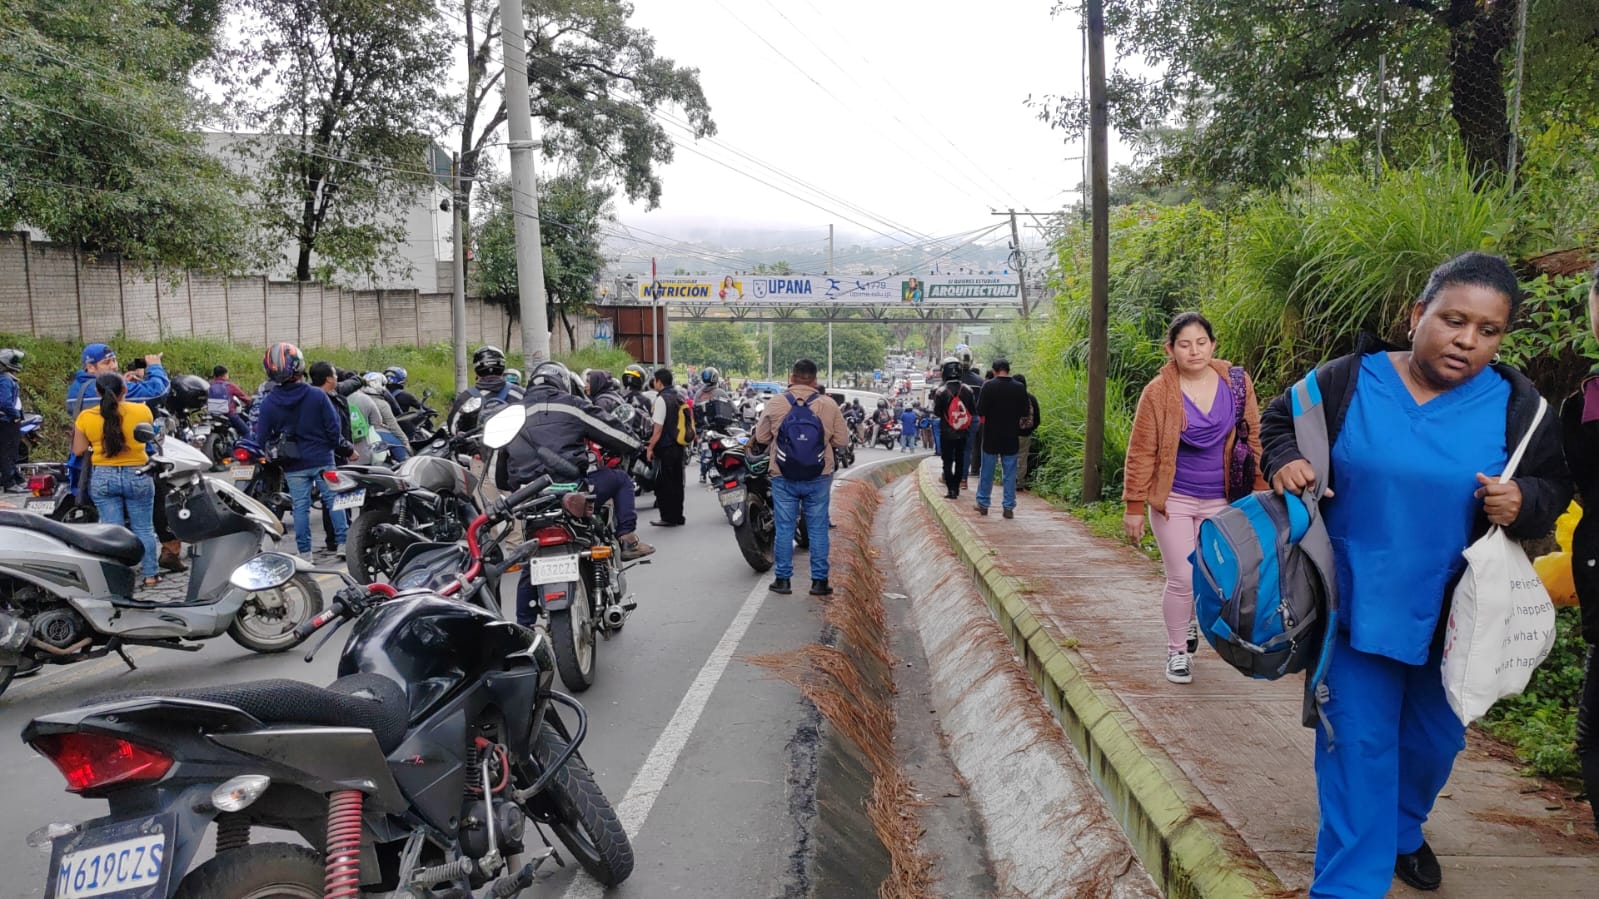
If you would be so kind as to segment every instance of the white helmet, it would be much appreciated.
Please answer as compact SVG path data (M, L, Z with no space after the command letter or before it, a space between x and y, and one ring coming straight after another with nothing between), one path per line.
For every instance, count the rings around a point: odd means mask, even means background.
M380 372L370 371L362 375L362 380L366 389L372 392L379 393L386 392L387 382L387 376Z

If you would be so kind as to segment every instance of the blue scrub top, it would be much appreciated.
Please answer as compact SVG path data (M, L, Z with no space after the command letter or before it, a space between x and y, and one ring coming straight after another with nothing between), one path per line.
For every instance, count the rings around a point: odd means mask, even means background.
M1342 620L1354 649L1411 664L1425 663L1451 579L1465 566L1462 556L1482 502L1474 496L1477 472L1496 477L1508 462L1505 425L1511 385L1490 366L1461 386L1418 406L1385 351L1363 357L1353 399L1330 456L1336 495L1324 503L1325 519L1335 553Z

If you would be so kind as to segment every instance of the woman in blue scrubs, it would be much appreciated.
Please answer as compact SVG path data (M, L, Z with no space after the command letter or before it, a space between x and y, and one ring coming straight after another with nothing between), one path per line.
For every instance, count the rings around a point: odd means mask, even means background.
M1330 472L1315 472L1296 449L1289 397L1278 397L1262 418L1263 463L1275 490L1298 492L1325 476L1328 489L1322 508L1336 554L1341 616L1326 680L1330 695L1324 708L1333 736L1318 722L1315 759L1320 815L1312 898L1372 899L1386 895L1394 875L1421 891L1438 889L1442 869L1421 830L1464 742L1464 726L1445 700L1439 668L1449 595L1464 568L1463 549L1495 523L1516 537L1544 537L1571 496L1557 416L1546 413L1513 480L1497 484L1510 453L1530 427L1541 398L1520 372L1493 361L1521 297L1515 276L1501 257L1469 252L1437 267L1410 313L1410 348L1365 347L1316 369L1332 447Z

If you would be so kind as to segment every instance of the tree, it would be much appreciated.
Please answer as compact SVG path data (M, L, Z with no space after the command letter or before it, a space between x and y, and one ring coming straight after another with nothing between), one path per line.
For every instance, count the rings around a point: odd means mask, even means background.
M0 195L0 228L30 225L92 252L116 253L132 263L216 270L231 269L243 225L236 186L219 164L204 153L197 135L198 105L186 85L190 72L210 55L220 2L165 0L60 0L52 3L0 4Z
M292 242L296 280L330 279L338 272L371 273L380 266L403 266L399 248L406 231L401 213L435 177L429 170L429 132L441 129L445 98L440 89L447 62L447 38L428 0L243 0L247 14L243 33L227 55L227 78L237 97L235 111L247 125L265 133L242 150L260 171L255 188L264 205L259 220L267 252ZM255 85L274 84L273 92L258 95Z
M1181 159L1185 170L1201 180L1247 184L1278 184L1301 169L1309 149L1326 140L1352 137L1368 147L1375 141L1378 57L1386 53L1384 104L1387 134L1427 136L1443 113L1452 119L1470 166L1478 175L1506 171L1509 140L1506 83L1507 51L1513 48L1519 0L1177 0L1155 4L1138 0L1106 0L1106 28L1123 59L1143 59L1160 65L1162 74L1145 78L1118 67L1107 80L1114 124L1125 133L1144 133L1168 123L1171 114L1193 126L1169 135L1165 151ZM1081 97L1044 99L1042 116L1069 132L1081 130L1088 112Z
M654 115L672 107L680 110L683 123L695 139L714 135L715 127L695 69L678 66L672 59L656 56L654 39L647 31L627 25L633 6L622 0L524 0L532 115L540 120L545 156L576 160L601 178L619 178L629 200L645 200L648 209L658 205L662 190L658 167L671 162L674 150L671 135ZM444 0L460 13L446 12L464 42L467 71L460 148L460 169L468 194L482 166L482 156L508 118L502 87L504 68L497 60L500 41L498 0Z
M835 325L833 331L833 365L835 373L869 372L881 366L884 360L883 326L861 323ZM828 342L827 325L809 321L779 324L774 333L773 353L774 365L782 372L799 359L809 358L817 362L823 379L827 376Z
M540 183L539 192L544 278L551 328L558 319L567 332L569 345L575 345L575 329L570 316L592 306L595 286L606 263L601 247L601 227L615 220L610 207L611 189L590 179L586 173L576 169ZM482 205L488 210L473 232L476 289L486 298L507 305L513 323L520 313L511 182L500 178L486 183Z
M673 337L673 354L675 358L700 367L709 365L718 367L725 374L734 372L751 373L762 363L752 343L742 326L730 321L704 321L690 323L675 330Z

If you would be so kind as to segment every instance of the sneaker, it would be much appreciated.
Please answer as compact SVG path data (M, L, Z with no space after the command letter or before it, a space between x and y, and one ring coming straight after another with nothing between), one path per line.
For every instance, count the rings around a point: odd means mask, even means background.
M623 562L632 561L653 554L656 549L651 545L644 543L635 536L631 541L623 540L621 558Z
M334 551L336 558L340 560L346 560L347 554L346 546L341 544Z
M1190 656L1197 650L1200 636L1197 621L1191 620L1188 625L1186 642L1187 652Z
M1181 652L1169 652L1165 673L1166 679L1172 683L1187 684L1192 681L1191 664L1187 653Z

